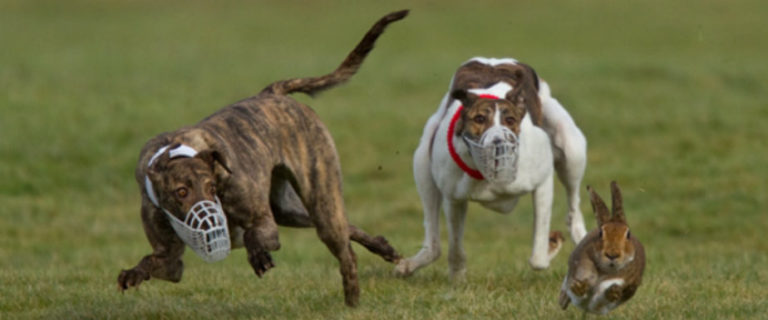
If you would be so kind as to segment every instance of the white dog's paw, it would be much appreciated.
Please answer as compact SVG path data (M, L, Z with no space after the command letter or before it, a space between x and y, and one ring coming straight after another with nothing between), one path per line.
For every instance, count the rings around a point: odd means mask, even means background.
M543 270L548 268L549 266L549 261L546 256L533 256L529 259L529 263L534 270Z
M586 229L583 221L579 220L578 222L575 222L571 224L570 228L570 232L572 239L576 245L577 244L586 236Z
M413 274L414 271L410 263L410 259L401 259L395 267L394 270L394 274L399 277L407 277Z

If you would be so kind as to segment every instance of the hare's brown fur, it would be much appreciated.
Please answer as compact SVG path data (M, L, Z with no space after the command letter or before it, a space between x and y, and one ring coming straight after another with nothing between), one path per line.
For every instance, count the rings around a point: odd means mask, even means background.
M624 214L621 193L619 188L615 181L611 183L613 209L611 213L601 198L592 188L588 187L593 209L596 215L598 227L587 234L574 250L569 258L569 269L560 294L560 305L564 309L572 302L589 312L598 313L606 313L631 298L642 282L642 277L645 265L645 255L643 246L631 233ZM571 296L577 296L576 300Z

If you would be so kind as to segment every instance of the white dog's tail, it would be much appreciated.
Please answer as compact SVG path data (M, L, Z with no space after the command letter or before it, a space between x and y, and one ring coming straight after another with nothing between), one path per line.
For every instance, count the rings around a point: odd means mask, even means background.
M318 77L299 78L291 79L275 82L263 89L261 93L284 95L296 92L302 92L311 96L319 92L330 88L345 82L355 74L368 54L373 48L376 41L390 23L400 20L407 16L409 10L403 10L388 14L377 21L364 37L334 72Z

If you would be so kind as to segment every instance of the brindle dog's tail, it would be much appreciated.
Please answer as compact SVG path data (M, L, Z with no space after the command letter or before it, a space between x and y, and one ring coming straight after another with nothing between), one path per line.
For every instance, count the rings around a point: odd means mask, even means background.
M334 72L319 77L299 78L291 79L275 82L263 89L261 93L266 93L280 95L284 95L296 92L302 92L311 96L319 92L330 88L345 82L355 74L368 54L373 48L375 42L389 24L402 19L407 16L409 10L403 10L388 14L376 22L354 49Z

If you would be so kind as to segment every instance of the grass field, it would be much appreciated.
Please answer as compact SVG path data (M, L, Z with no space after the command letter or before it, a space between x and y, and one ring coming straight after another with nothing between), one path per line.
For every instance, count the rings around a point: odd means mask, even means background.
M407 280L393 277L391 266L356 245L361 289L361 307L345 308L336 261L311 230L281 229L282 249L273 254L277 267L260 280L253 273L242 250L234 251L227 260L209 265L187 250L185 278L178 284L155 280L120 295L115 284L120 269L132 267L150 250L139 219L139 193L132 174L141 145L153 135L199 121L220 107L253 94L275 79L323 74L334 69L377 17L400 8L413 9L408 18L391 26L352 82L313 99L297 96L316 110L334 135L342 163L349 220L373 233L385 235L405 256L418 252L423 236L421 206L411 175L411 157L427 117L435 110L456 67L471 56L512 56L535 67L580 126L589 140L589 161L585 181L607 196L609 180L617 179L623 187L627 215L634 234L644 242L648 257L645 282L632 300L609 315L613 319L736 319L768 317L768 240L767 92L768 4L764 1L539 1L514 4L509 1L472 2L451 0L410 2L336 1L224 1L0 1L0 318L106 318L425 319L574 319L582 316L574 307L562 312L555 302L573 243L569 242L547 271L533 272L528 265L533 218L530 198L524 199L512 215L502 216L472 205L467 222L468 281L451 284L445 257ZM565 231L564 195L558 182L552 228ZM581 205L590 229L595 223L588 202Z

